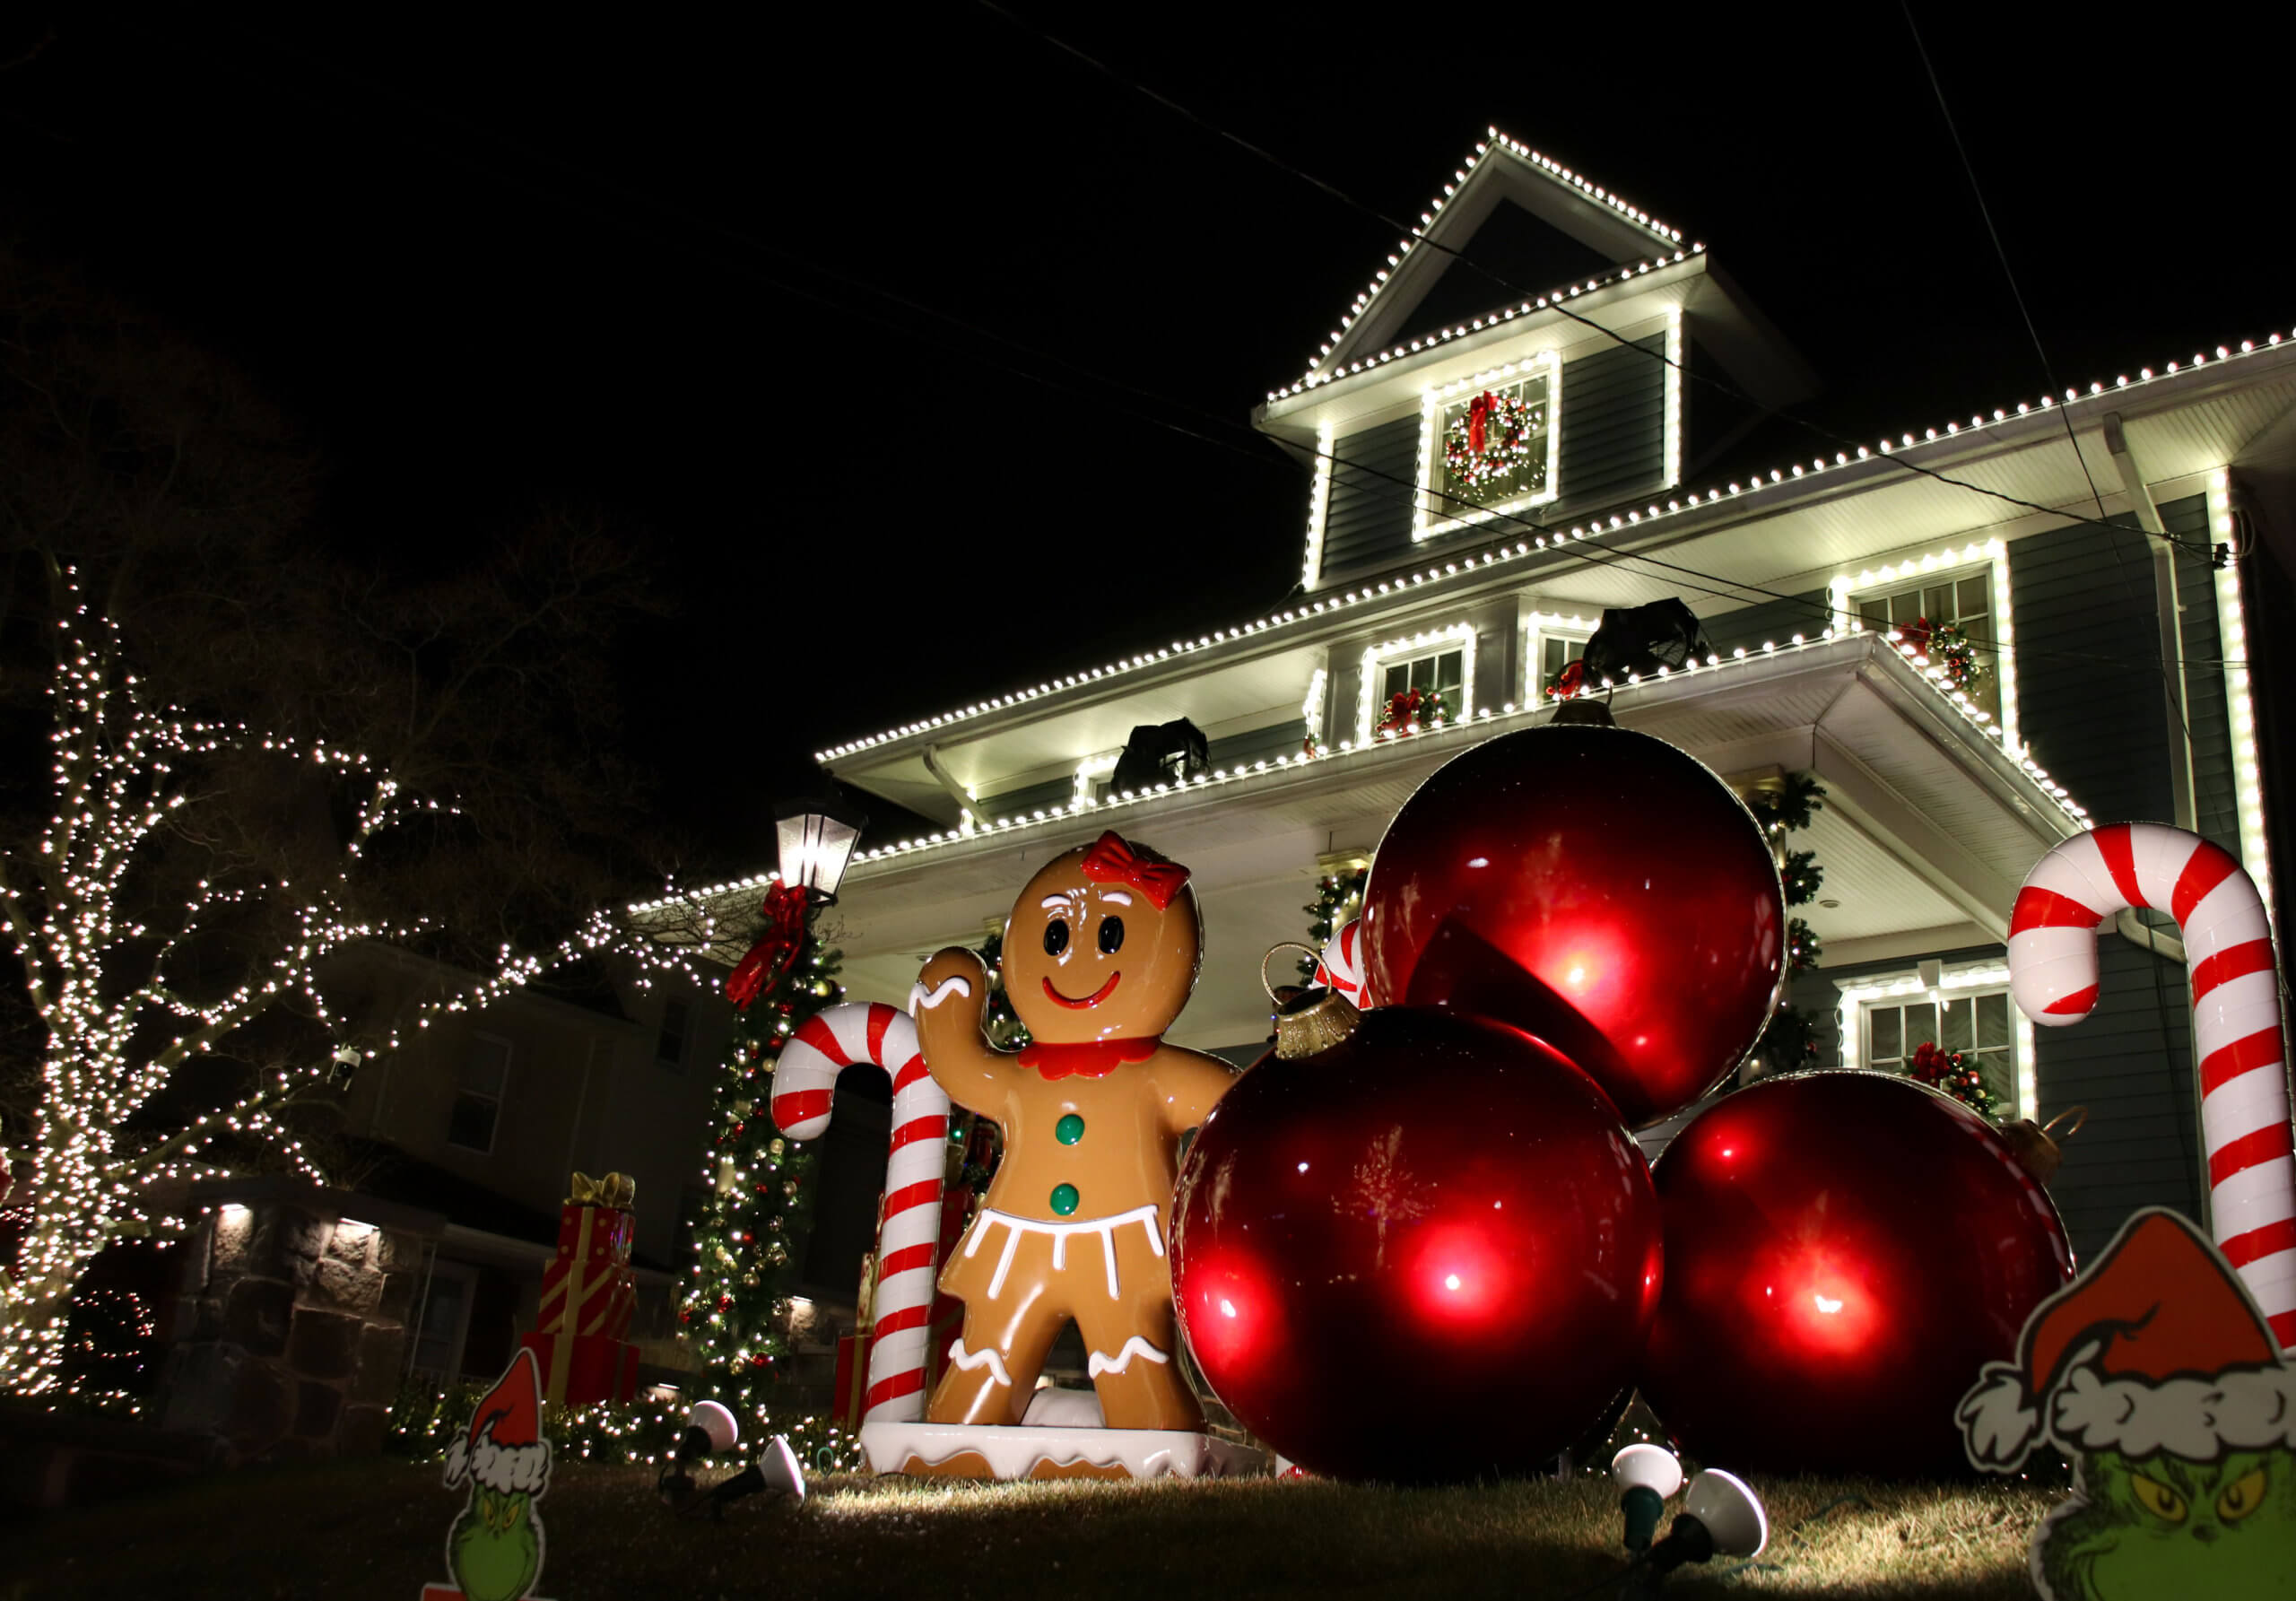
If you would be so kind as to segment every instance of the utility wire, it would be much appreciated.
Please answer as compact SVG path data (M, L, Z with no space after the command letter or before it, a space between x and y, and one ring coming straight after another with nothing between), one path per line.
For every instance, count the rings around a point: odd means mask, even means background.
M1549 309L1624 347L1673 369L1689 381L1700 384L1759 413L1786 422L1845 451L1870 451L1870 448L1785 409L1766 405L1720 378L1696 370L1657 350L1645 348L1550 297L1547 291L1526 288L1463 251L1432 239L1431 229L1409 226L1335 185L1223 127L1189 108L1124 74L1100 59L991 0L976 0L980 6L1144 98L1425 248L1451 257L1524 301L1545 300ZM1885 450L1875 454L1903 470L2036 512L2104 527L2117 526L2109 522L2031 501L1963 480ZM2190 550L2172 535L2141 533Z
M1266 436L1228 419L1041 350L931 306L678 207L557 158L526 149L484 126L364 80L296 48L239 29L242 34L370 93L387 96L410 111L511 151L536 163L735 245L781 258L990 344L1066 370L1095 384L1184 412L1250 441L1249 448L1133 407L1117 407L1141 421L1274 466L1279 460L1265 450ZM1732 579L1648 554L1588 544L1522 512L1493 513L1487 519L1549 538L1558 552L1597 566L1629 561L1668 572L1699 593L1741 602L1754 595L1805 607L1814 619L1831 619L1830 607L1749 581ZM410 140L429 153L510 187L557 200L597 221L622 223L628 219L588 203L543 189L492 163L426 141ZM755 278L787 293L909 336L928 336L754 266L703 251L699 258L722 270ZM1378 478L1412 499L1421 493L1418 484L1327 452L1294 447L1339 469ZM1028 382L1098 400L1089 389L1001 361L988 363ZM2020 647L2030 657L2052 655L2125 666L2138 665L2128 659L2094 654ZM1431 514L1465 527L1476 526L1471 516L1431 509ZM339 112L341 106L290 92L303 103ZM1432 493L1455 505L1473 504L1438 490ZM1983 649L1998 652L1994 641L1971 641Z

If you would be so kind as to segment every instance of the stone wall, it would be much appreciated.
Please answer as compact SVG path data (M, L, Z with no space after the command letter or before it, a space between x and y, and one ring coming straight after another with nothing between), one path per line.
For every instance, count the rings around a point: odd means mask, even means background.
M380 1224L343 1217L340 1196L306 1188L296 1195L258 1195L212 1205L187 1243L183 1283L160 1388L158 1413L162 1428L210 1435L230 1462L297 1460L378 1453L404 1366L409 1327L421 1292L425 1231L420 1217Z

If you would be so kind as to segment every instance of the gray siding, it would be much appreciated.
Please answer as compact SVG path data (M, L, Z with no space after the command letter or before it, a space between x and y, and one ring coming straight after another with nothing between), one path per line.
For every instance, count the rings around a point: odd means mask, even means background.
M1397 561L1410 550L1422 419L1414 414L1337 439L1332 448L1335 463L1326 520L1319 575Z
M2007 550L2017 646L2016 670L2021 732L2035 760L2100 822L2170 820L2173 810L2168 779L2167 714L2158 663L2158 626L2148 539L2142 532L2076 525L2013 541Z
M982 798L976 808L976 816L990 820L1001 817L1022 817L1038 809L1065 808L1074 797L1074 784L1072 777L1062 777L1036 785Z
M1293 718L1267 727L1215 740L1209 746L1209 760L1213 770L1248 767L1256 761L1273 761L1276 756L1300 754L1308 729L1304 718Z
M2175 552L2181 652L2185 659L2186 720L2191 739L2197 832L2237 856L2240 853L2229 714L2222 668L2212 665L2222 657L2213 571L2201 555L2180 550ZM2204 548L2209 540L2205 494L2192 496L2158 508L2168 533Z
M2172 965L2110 934L2100 939L2100 988L2095 1012L2082 1022L2060 1028L2035 1027L2036 1075L2043 1119L2074 1105L2086 1105L2090 1114L2081 1132L2065 1144L2065 1167L2048 1186L2078 1253L2085 1258L2101 1249L2132 1211L2145 1205L2170 1205L2199 1221L2206 1216L2198 1182L2200 1154L2189 1047L2189 1013L2183 975Z
M1744 647L1750 654L1758 653L1765 640L1785 646L1797 631L1808 639L1819 638L1826 625L1827 594L1822 588L1788 598L1774 600L1701 618L1709 640L1723 659L1728 660L1734 648ZM1696 613L1700 596L1692 595L1683 596Z
M1654 335L1628 346L1613 344L1564 366L1561 385L1560 502L1534 515L1547 523L1604 507L1660 484L1665 473L1665 335Z

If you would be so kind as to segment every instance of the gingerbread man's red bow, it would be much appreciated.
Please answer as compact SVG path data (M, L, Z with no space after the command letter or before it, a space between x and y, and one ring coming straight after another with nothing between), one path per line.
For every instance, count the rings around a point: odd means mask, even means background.
M1124 883L1141 891L1161 910L1168 909L1189 877L1189 868L1178 864L1144 857L1113 831L1105 831L1087 852L1081 866L1085 877L1095 883Z

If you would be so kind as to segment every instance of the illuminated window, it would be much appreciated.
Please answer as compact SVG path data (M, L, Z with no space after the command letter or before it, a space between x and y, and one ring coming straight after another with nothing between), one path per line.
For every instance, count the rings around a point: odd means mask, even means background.
M1384 664L1380 696L1382 705L1395 695L1413 689L1440 693L1447 717L1456 719L1460 711L1464 666L1464 651L1458 648Z
M1988 569L1959 576L1927 577L1857 596L1852 603L1868 630L1903 629L1925 619L1932 628L1958 624L1977 648L1977 658L1989 669L1970 699L1994 718L2000 716L2000 681L1992 576Z
M1424 398L1421 455L1423 496L1413 530L1414 541L1441 537L1497 514L1557 499L1560 381L1551 355L1542 355L1517 373L1513 365ZM1483 448L1462 460L1448 448L1451 439L1470 445L1478 419L1482 425Z
M480 1153L491 1153L506 1089L510 1047L509 1041L490 1035L474 1035L465 1053L449 1118L447 1144Z
M1457 623L1365 650L1357 709L1357 740L1370 741L1393 695L1411 690L1440 692L1442 715L1447 724L1465 721L1474 711L1476 631L1471 624Z
M2016 1104L2017 1081L2014 1039L2009 994L2005 988L1943 992L1935 1001L1926 995L1891 996L1867 1003L1863 1009L1863 1066L1881 1071L1907 1074L1920 1045L1930 1042L1949 1052L1961 1052L1979 1066L1987 1086L2005 1107Z
M1582 626L1576 627L1542 616L1534 618L1526 627L1526 655L1530 681L1526 698L1533 705L1541 701L1570 664L1581 659L1592 629Z

